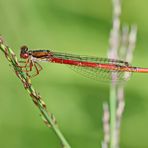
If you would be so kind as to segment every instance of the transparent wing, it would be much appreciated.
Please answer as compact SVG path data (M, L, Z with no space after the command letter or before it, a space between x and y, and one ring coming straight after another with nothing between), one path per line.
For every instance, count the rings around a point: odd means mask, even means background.
M85 62L92 62L102 64L115 64L117 68L115 70L105 69L97 67L95 68L96 67L81 66L81 64L79 65L68 65L68 67L69 67L76 72L80 73L81 74L86 77L101 81L114 81L123 82L129 80L130 76L131 76L131 72L125 72L120 70L120 67L125 66L125 67L129 67L130 66L129 63L121 60L112 59L104 58L92 57L88 56L84 56L69 54L60 53L54 52L54 57L64 59L76 61Z
M130 66L128 62L120 60L115 59L103 58L92 56L77 55L64 53L56 52L51 52L53 53L53 57L56 58L58 58L70 60L87 62L101 63L104 64L102 63L107 64L116 64L122 66Z
M114 81L123 82L129 80L130 76L131 76L131 72L126 72L116 71L112 71L105 69L97 68L87 67L83 67L71 65L69 65L67 66L76 72L81 74L86 77L96 80L101 81L99 80L104 81Z

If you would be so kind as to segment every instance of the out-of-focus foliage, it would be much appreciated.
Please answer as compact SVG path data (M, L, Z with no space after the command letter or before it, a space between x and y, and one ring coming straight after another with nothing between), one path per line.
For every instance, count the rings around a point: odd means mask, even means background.
M51 49L55 51L97 56L102 57L106 57L108 46L108 39L110 30L112 26L112 9L111 0L98 0L94 1L86 0L42 0L24 0L20 1L16 0L0 0L0 33L5 39L10 47L14 49L19 57L19 46L26 44L33 49ZM108 100L109 85L87 79L75 73L63 65L44 63L42 65L44 69L39 76L32 80L34 85L45 99L48 108L56 117L60 127L70 143L72 147L77 148L81 147L92 148L101 147L101 141L103 137L102 125L102 102ZM47 148L60 148L59 142L53 132L45 127L40 118L38 110L34 106L31 100L11 70L3 55L0 53L0 130L0 148L7 148L11 147L20 148L38 148L42 147ZM148 79L148 74L134 74L132 78L127 84L125 90L126 107L121 130L121 147L127 148L131 147L136 148L140 147L144 148L148 147L147 134L148 136L148 93L147 89ZM147 61L148 54L147 47L148 29L147 10L148 1L144 0L137 0L131 1L127 0L123 0L123 9L121 19L122 24L137 24L138 30L137 46L135 51L133 64L136 66L148 67Z

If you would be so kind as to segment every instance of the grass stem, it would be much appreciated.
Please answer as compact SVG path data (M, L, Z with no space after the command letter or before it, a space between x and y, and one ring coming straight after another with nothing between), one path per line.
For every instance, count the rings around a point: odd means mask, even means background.
M51 127L53 131L54 131L61 143L63 148L71 148L71 147L61 132L58 126L54 116L50 113L47 110L46 105L43 100L39 94L33 87L30 79L26 73L23 70L20 66L20 63L18 61L16 56L12 50L12 49L7 46L6 47L3 43L3 40L0 36L0 49L4 54L9 63L13 68L16 75L21 81L24 87L27 91L32 99L34 103L38 108L39 109L44 120L44 121L48 127Z

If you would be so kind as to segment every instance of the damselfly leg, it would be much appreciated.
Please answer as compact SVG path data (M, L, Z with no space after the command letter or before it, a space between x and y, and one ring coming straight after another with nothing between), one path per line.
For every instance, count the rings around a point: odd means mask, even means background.
M42 66L38 63L29 59L25 60L27 61L19 61L20 64L22 64L18 66L23 69L21 70L26 73L27 76L32 78L33 77L37 76L40 72L42 70Z

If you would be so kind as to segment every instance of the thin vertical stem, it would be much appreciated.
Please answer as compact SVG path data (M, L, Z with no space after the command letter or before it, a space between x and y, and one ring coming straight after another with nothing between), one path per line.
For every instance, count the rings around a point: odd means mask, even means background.
M116 88L115 84L114 87L111 83L110 92L110 148L115 148L115 142L116 144L115 140L116 141L115 137L115 133L116 121Z
M108 103L103 103L103 125L104 135L104 139L102 143L102 148L108 148L110 137L110 123L109 122L110 116Z
M128 62L131 63L131 62L133 58L133 54L136 42L137 28L135 25L132 25L130 31L129 28L126 24L126 26L124 26L122 30L123 30L122 33L122 43L120 49L120 53L119 57ZM123 85L119 85L117 89L117 103L116 120L116 138L117 140L116 147L119 147L120 135L120 130L122 118L124 110L125 105L124 92L124 87ZM125 77L129 77L131 76L130 73L125 73Z
M121 7L121 0L112 0L113 6L113 24L110 35L110 39L109 40L110 46L108 54L109 58L117 59L118 57L118 51L120 44L120 23ZM110 148L116 148L116 141L117 143L116 134L116 116L117 100L117 92L116 88L117 86L116 82L112 81L110 88Z

